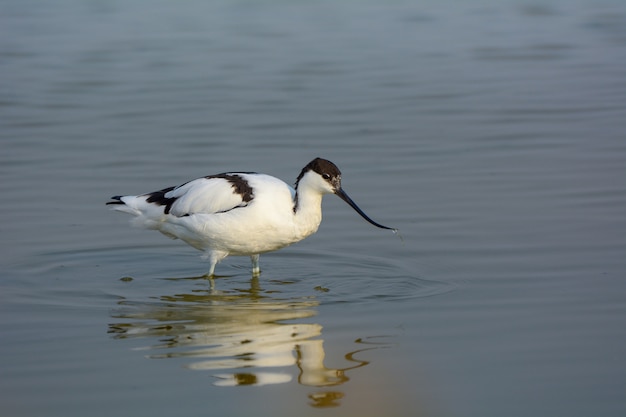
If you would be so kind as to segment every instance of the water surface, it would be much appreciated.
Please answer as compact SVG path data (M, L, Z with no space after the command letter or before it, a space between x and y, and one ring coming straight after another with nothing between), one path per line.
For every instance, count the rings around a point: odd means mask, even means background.
M3 200L0 294L0 407L6 416L198 416L417 415L432 416L625 415L626 277L626 9L621 1L528 1L358 2L150 2L62 2L5 1L0 8L0 190ZM302 167L317 155L332 160L342 169L344 188L374 220L400 229L403 239L369 225L332 195L324 200L324 220L317 234L285 250L261 256L262 276L251 278L248 258L229 257L218 266L215 283L202 277L208 267L193 249L149 231L131 230L124 215L107 211L104 205L110 195L149 192L205 175L234 170L266 172L292 183Z

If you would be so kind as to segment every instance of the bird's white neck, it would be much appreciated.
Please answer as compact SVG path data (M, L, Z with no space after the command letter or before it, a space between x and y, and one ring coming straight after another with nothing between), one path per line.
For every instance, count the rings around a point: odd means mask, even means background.
M303 238L316 232L322 220L322 211L321 206L323 194L317 191L307 187L300 187L296 192L294 207L294 225L298 234Z

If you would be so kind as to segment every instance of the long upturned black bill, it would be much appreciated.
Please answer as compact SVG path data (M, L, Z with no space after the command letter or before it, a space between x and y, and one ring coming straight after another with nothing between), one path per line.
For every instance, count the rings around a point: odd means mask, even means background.
M344 191L340 188L334 193L339 197L347 203L358 213L366 220L373 225L380 228L385 229L391 230L395 232L397 231L397 229L385 226L378 223L374 221L366 215L348 195Z

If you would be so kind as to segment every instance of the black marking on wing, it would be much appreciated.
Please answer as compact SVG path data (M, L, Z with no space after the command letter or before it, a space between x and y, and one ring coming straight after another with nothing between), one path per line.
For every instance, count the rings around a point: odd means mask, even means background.
M231 173L223 173L221 174L211 175L204 177L208 179L217 178L224 179L230 183L235 193L241 195L242 201L245 203L251 202L254 197L254 190L244 178L239 175ZM244 173L247 174L254 174L252 173Z
M209 179L218 178L228 181L232 186L234 193L239 194L242 200L242 204L231 209L220 212L221 213L240 207L246 206L254 197L253 189L245 179L237 174L255 174L252 172L243 172L241 173L225 173L207 176L203 178ZM148 193L143 195L148 203L164 206L164 213L169 215L173 205L180 197L166 197L166 194L174 190L187 184L187 182L177 187L168 187L161 190ZM119 204L124 205L125 203L121 200L122 196L115 196L110 198L115 201L108 202L105 204ZM190 215L188 212L177 217L185 217Z
M144 195L148 196L146 200L149 203L153 203L161 206L165 206L164 211L165 214L169 214L170 211L173 204L177 199L177 197L171 197L169 198L164 195L177 187L169 187L164 189L150 193Z

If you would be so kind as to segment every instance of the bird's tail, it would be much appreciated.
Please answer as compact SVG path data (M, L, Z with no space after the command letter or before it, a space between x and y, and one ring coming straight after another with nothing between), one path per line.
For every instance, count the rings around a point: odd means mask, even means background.
M130 195L128 196L113 196L110 201L105 204L113 210L131 214L133 217L130 222L132 226L140 228L157 230L171 238L178 239L175 235L164 229L165 220L168 215L164 213L162 206L148 202L149 195L140 195L138 196Z
M137 216L141 215L141 213L132 203L136 198L136 196L115 196L111 197L111 200L105 204L113 210L124 212L132 215Z

